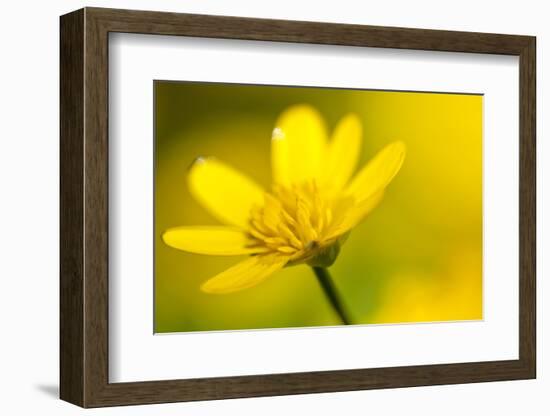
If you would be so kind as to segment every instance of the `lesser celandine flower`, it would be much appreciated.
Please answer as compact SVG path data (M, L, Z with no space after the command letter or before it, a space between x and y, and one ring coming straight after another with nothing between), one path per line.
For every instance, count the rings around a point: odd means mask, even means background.
M386 146L352 178L360 154L362 129L359 118L354 113L343 117L338 123L329 140L323 119L315 109L306 105L295 105L283 112L276 122L271 141L272 187L266 190L236 169L214 158L198 158L191 168L188 177L189 188L195 199L225 226L185 226L168 229L162 236L166 245L189 252L210 255L250 255L246 259L206 281L201 287L204 292L223 294L254 287L283 267L304 264L312 266L330 300L346 324L349 320L345 316L341 302L325 268L334 262L348 233L368 215L381 199L385 189L400 169L405 155L405 145L399 141Z

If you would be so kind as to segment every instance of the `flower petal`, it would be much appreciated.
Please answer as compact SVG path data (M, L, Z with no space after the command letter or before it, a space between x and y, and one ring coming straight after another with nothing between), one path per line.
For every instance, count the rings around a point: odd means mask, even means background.
M225 294L249 288L259 284L273 273L281 269L290 259L286 256L271 254L269 255L262 255L252 256L222 272L204 283L201 287L202 291L213 294Z
M265 252L267 248L260 246L253 247L254 240L250 239L243 231L237 228L222 226L183 226L168 229L162 236L163 241L169 246L181 250L193 253L212 255L239 255Z
M338 190L343 188L349 180L355 169L360 152L361 145L362 127L361 123L357 115L353 114L348 114L340 120L335 129L327 149L326 164L323 169L324 179L324 183L327 188Z
M289 108L281 114L276 123L273 132L271 149L273 182L287 186L294 184L298 184L308 180L321 178L322 165L326 149L327 135L325 125L321 116L315 109L307 105L297 105Z
M192 166L188 175L189 190L197 201L221 222L239 226L244 229L248 228L251 210L254 205L263 205L263 189L253 181L233 168L213 158L199 158Z
M384 191L380 191L359 203L354 205L346 209L346 212L342 214L342 219L333 226L326 238L329 239L335 238L346 233L365 219L368 214L379 204L383 197Z
M361 170L354 178L346 190L346 193L354 197L357 203L361 203L377 193L383 190L391 181L400 169L404 159L406 150L404 142L399 141L388 145L383 149L372 159Z

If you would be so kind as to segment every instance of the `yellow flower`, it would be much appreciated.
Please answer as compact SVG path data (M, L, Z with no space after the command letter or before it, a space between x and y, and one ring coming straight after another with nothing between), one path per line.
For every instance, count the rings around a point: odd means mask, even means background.
M215 158L198 158L190 169L188 180L190 192L199 203L226 226L182 226L168 229L162 236L164 242L171 247L189 252L210 255L250 255L246 259L208 280L200 288L207 293L229 293L255 286L283 267L304 263L314 267L328 267L335 261L343 241L352 228L362 221L381 199L385 189L400 169L405 155L405 145L398 141L386 146L352 178L360 152L362 131L361 123L356 115L350 114L340 119L329 142L323 119L315 109L306 105L295 105L283 112L276 122L271 141L272 187L268 192L245 175Z

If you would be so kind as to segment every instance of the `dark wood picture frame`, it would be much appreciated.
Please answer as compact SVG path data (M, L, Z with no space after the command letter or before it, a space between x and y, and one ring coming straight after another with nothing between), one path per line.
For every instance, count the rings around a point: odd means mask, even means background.
M61 74L60 108L61 160L60 264L60 395L62 399L83 407L92 407L325 392L508 380L528 379L536 377L535 276L536 223L535 132L536 89L535 85L536 41L534 37L524 36L335 24L92 8L85 8L60 17L60 58ZM511 55L519 56L520 75L519 128L520 179L519 326L519 360L514 360L280 374L122 383L109 383L108 372L108 92L108 34L115 32L355 46Z

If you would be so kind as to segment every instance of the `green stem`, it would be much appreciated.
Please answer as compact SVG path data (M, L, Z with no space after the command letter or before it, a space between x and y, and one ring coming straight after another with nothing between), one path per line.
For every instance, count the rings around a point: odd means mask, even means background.
M343 324L350 325L351 321L336 287L327 269L322 267L313 267L313 270L327 298L331 304L335 311L339 316Z

